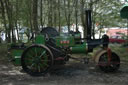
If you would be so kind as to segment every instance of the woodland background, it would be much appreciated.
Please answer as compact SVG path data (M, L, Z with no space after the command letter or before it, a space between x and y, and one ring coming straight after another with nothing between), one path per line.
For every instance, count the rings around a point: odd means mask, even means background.
M19 34L15 34L14 30L19 31L19 29L24 29L24 27L28 27L27 28L26 34L29 34L26 36L30 37L29 33L37 33L40 29L41 28L48 26L51 27L58 28L60 32L62 26L67 26L69 31L72 24L75 24L76 28L80 25L84 28L84 37L86 37L86 31L85 10L87 9L91 9L92 11L92 20L93 24L92 29L92 34L94 38L95 36L95 29L97 25L99 30L106 27L108 28L111 27L126 27L127 25L126 20L121 19L120 16L120 10L123 5L123 4L127 2L127 0L125 0L123 3L122 0L0 0L0 33L3 32L6 34L6 41L7 43L19 41ZM18 36L18 39L16 39L16 36ZM1 38L0 41L1 43Z

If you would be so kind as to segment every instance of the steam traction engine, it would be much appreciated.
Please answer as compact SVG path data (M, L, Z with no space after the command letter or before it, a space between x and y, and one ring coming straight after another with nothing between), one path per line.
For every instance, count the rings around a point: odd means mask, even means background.
M94 59L96 63L99 67L102 70L106 72L112 72L118 70L120 66L120 60L119 56L115 53L111 51L112 50L108 48L109 41L109 37L106 35L103 36L102 39L91 39L91 10L86 10L86 16L87 34L87 38L83 38L83 40L80 36L80 32L70 32L67 34L60 34L53 28L49 27L43 28L40 34L35 37L35 43L30 46L26 46L28 47L24 50L21 50L18 55L20 60L18 61L17 61L15 56L14 61L17 62L21 62L21 65L24 71L29 74L33 76L39 76L45 74L50 71L52 67L57 64L58 65L63 64L69 60L71 54L78 54L82 53L86 54L93 51L94 48L100 45L102 45L102 49L98 51L94 57Z

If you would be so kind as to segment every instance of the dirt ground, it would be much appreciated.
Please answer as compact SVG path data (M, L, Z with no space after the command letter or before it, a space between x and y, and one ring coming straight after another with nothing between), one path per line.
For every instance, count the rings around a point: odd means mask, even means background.
M128 62L121 62L121 66L119 70L120 71L118 71L114 73L105 73L101 71L97 68L94 67L96 66L92 63L88 64L85 64L77 62L72 62L72 61L70 62L64 66L61 66L55 69L50 73L47 74L47 75L39 77L32 77L27 74L23 72L20 72L21 68L20 67L16 67L12 65L13 64L6 62L8 63L1 63L0 61L0 85L128 85Z
M13 64L9 62L8 59L5 59L5 55L8 53L6 51L1 49L0 54L0 85L128 85L128 59L127 52L123 52L127 50L119 47L121 46L115 46L115 45L111 48L113 48L113 50L119 54L121 58L121 65L119 71L118 71L114 73L105 73L101 71L101 70L97 68L93 62L88 63L90 64L85 64L81 62L77 62L70 60L66 65L62 66L60 66L52 71L52 72L47 74L44 76L38 77L34 77L30 76L27 74L23 72L21 72L21 67L16 67L12 65ZM117 47L119 48L114 48ZM4 45L3 47L5 47Z

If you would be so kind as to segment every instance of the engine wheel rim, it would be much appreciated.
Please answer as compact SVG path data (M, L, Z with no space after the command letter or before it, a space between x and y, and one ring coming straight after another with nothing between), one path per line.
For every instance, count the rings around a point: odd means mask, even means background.
M36 46L32 46L26 50L23 54L22 61L22 66L25 71L31 75L40 75L47 72L48 70L52 65L52 59L50 54L48 50L45 48L41 46L35 45Z

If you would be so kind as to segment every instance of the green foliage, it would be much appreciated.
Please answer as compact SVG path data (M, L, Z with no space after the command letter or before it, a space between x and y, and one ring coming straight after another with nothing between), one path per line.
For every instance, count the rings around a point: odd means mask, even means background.
M122 3L116 0L109 0L103 1L105 0L100 0L100 2L99 3L95 3L94 6L96 8L93 9L94 13L93 16L94 14L94 18L95 22L96 22L105 27L122 27L123 24L121 23L124 23L122 19L120 17L120 11L122 4Z
M128 47L125 47L121 45L115 44L116 45L111 45L110 48L113 49L111 50L115 52L120 56L121 60L125 60L128 61L128 57L127 53L128 51Z
M81 14L84 13L85 9L92 9L93 11L93 21L94 27L96 23L99 23L100 27L124 27L126 26L126 21L120 18L120 10L123 5L120 0L38 0L38 16L37 14L38 22L38 27L43 26L49 26L56 27L70 25L70 26L75 23L83 26L84 22L85 23L84 19L85 19L84 15ZM34 16L33 9L34 8L33 4L33 0L6 0L9 2L8 6L12 8L11 9L12 15L9 15L12 17L11 21L13 25L13 27L18 26L19 26L18 29L24 27L28 27L32 33L34 29L33 28L34 24L32 23L34 22L33 17ZM3 20L4 19L0 19L0 29L3 28L5 28L3 24L5 24L3 23L6 21L7 26L10 23L7 17L7 9L4 9L5 11L5 21ZM0 17L2 17L2 11L0 8ZM0 1L3 1L5 7L5 0L2 0ZM98 28L100 29L102 28Z

